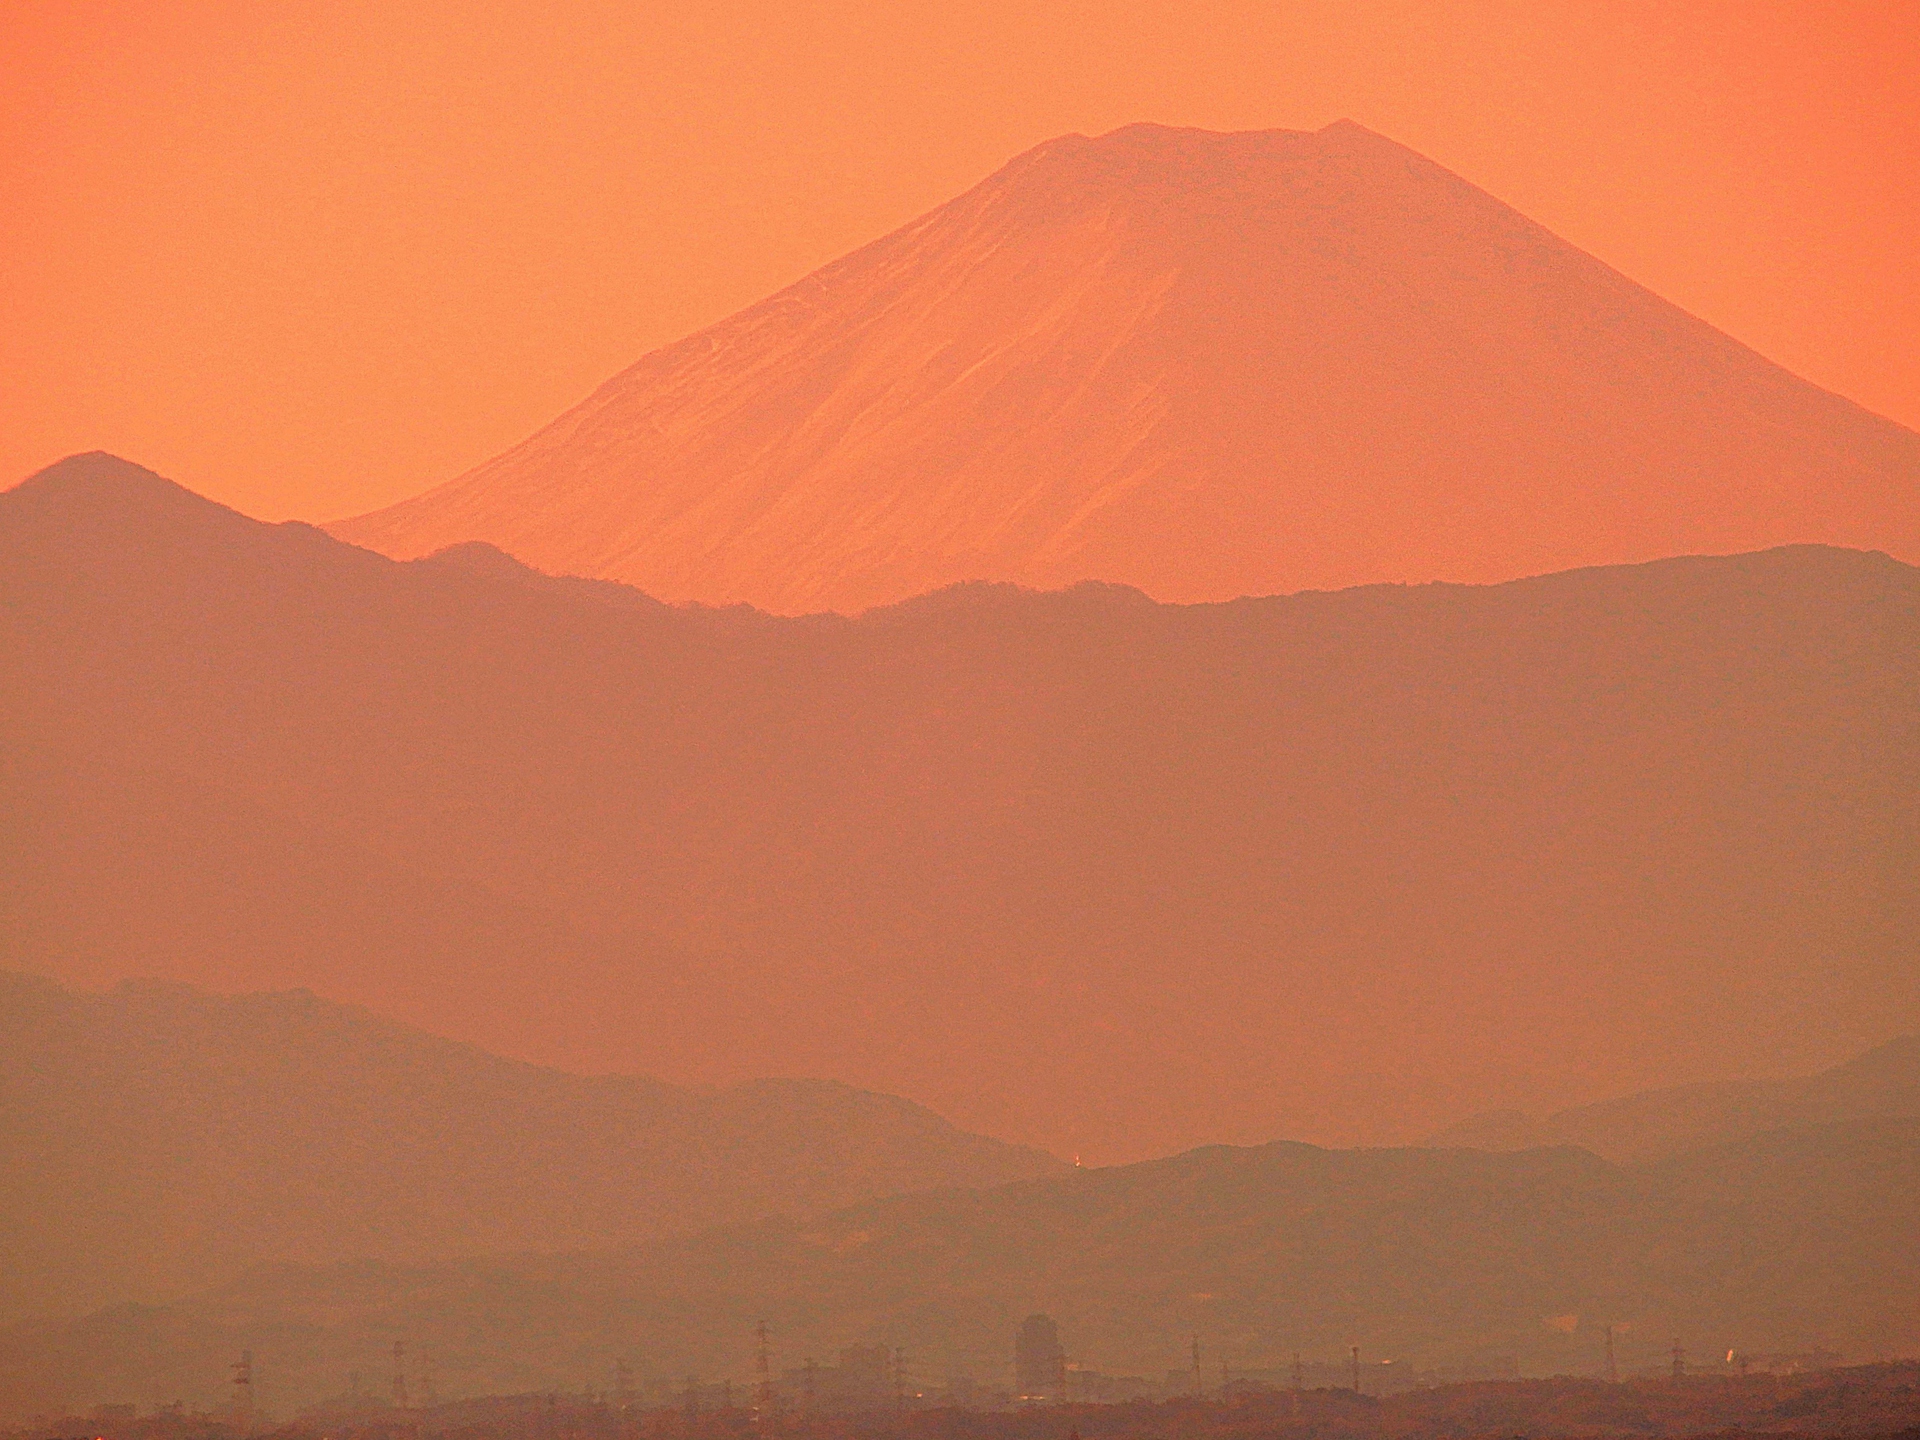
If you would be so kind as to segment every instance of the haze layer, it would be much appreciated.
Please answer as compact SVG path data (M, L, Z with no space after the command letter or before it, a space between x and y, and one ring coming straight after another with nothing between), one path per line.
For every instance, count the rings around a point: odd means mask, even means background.
M0 496L0 744L15 855L0 876L1 942L17 964L85 982L149 973L231 989L302 984L522 1058L703 1080L814 1074L914 1098L967 1126L1091 1159L1144 1157L1207 1140L1413 1138L1478 1109L1570 1106L1657 1084L1813 1069L1919 1025L1920 571L1880 556L1815 547L1589 571L1489 587L1378 588L1190 608L1104 586L1046 595L972 586L851 619L672 609L610 582L545 579L480 546L403 565L297 526L262 526L108 457L87 457Z
M337 535L404 559L480 538L548 571L622 579L666 600L743 601L777 612L859 609L979 577L1051 588L1087 579L1129 583L1164 601L1201 601L1384 581L1495 581L1586 565L1824 541L1920 558L1920 437L1797 379L1415 153L1347 121L1319 131L1222 134L1144 125L1041 145L958 199L725 322L648 356L521 446L420 498L332 527Z

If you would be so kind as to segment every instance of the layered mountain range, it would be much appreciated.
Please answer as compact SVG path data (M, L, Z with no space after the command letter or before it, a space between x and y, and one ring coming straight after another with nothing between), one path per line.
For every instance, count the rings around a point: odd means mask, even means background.
M655 1377L721 1361L765 1318L799 1354L858 1341L908 1347L922 1367L995 1373L1016 1320L1044 1308L1097 1365L1154 1371L1196 1334L1241 1363L1352 1344L1420 1363L1498 1352L1532 1368L1592 1369L1607 1326L1633 1346L1913 1348L1920 1162L1920 553L1920 437L1789 375L1423 158L1345 121L1321 131L1224 135L1147 126L1044 144L941 209L632 368L512 451L409 502L330 527L260 524L109 454L72 456L0 497L0 965L0 1275L0 1350L0 1415L97 1400L204 1398L239 1350L259 1353L282 1406L327 1395L399 1338L428 1348L453 1393L581 1385L629 1356Z
M1867 1118L1770 1131L1628 1167L1567 1146L1504 1154L1462 1149L1329 1150L1300 1144L1211 1148L1131 1166L1070 1172L986 1189L947 1189L882 1199L824 1216L772 1219L610 1252L262 1269L165 1308L121 1307L72 1323L0 1331L0 1417L33 1405L216 1399L232 1355L250 1349L278 1413L344 1393L349 1373L384 1374L394 1339L432 1360L442 1396L604 1390L617 1363L666 1400L692 1375L746 1380L756 1325L770 1324L783 1368L860 1343L911 1354L915 1385L938 1389L951 1374L1004 1384L1010 1336L1037 1309L1057 1318L1077 1365L1154 1377L1185 1368L1189 1339L1199 1337L1210 1363L1282 1372L1296 1352L1318 1366L1346 1358L1349 1345L1402 1368L1513 1364L1526 1373L1603 1374L1609 1326L1624 1373L1663 1364L1676 1335L1695 1357L1825 1349L1863 1360L1920 1346L1920 1262L1898 1239L1920 1226L1920 1119Z
M1162 601L1203 601L1386 581L1500 581L1562 569L1811 542L1875 549L1920 561L1920 437L1794 377L1418 154L1345 120L1317 132L1220 133L1146 125L1045 143L951 202L713 327L646 356L520 446L414 499L331 527L336 535L404 559L482 539L545 571L617 578L669 601L744 602L776 612L857 611L960 581L999 580L1052 589L1085 580L1127 583Z
M0 1323L32 1315L76 1315L108 1304L171 1299L229 1282L254 1265L356 1260L422 1262L459 1256L602 1248L779 1214L803 1216L881 1195L1040 1176L1066 1168L1051 1156L964 1133L913 1104L827 1082L766 1080L721 1090L691 1090L637 1078L579 1076L514 1062L299 992L218 997L171 982L127 982L105 994L74 993L42 980L0 972L0 1243Z
M0 731L8 816L0 936L12 964L92 986L143 974L235 991L304 986L521 1059L699 1083L813 1074L921 1101L965 1127L1097 1161L1151 1157L1209 1141L1409 1142L1479 1110L1564 1108L1656 1086L1811 1071L1920 1025L1920 572L1882 556L1820 547L1582 571L1492 587L1382 587L1182 608L1110 586L1047 594L968 586L852 619L671 608L609 582L547 579L482 546L400 564L299 525L262 526L110 456L77 457L0 496Z
M1505 1151L1572 1145L1621 1162L1651 1161L1770 1131L1878 1119L1920 1118L1920 1036L1906 1036L1832 1069L1807 1077L1731 1080L1662 1089L1573 1108L1539 1119L1513 1109L1470 1117L1433 1136L1431 1145Z

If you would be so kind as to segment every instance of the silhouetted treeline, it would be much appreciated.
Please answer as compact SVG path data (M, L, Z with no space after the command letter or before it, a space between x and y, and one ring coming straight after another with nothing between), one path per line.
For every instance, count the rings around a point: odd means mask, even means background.
M1804 1373L1633 1380L1619 1384L1572 1378L1486 1382L1436 1387L1380 1398L1339 1389L1245 1392L1232 1399L1192 1398L1153 1402L1025 1405L996 1410L903 1407L830 1415L777 1407L763 1414L747 1404L722 1409L625 1407L597 1398L555 1395L491 1397L421 1410L314 1416L280 1429L172 1408L139 1415L117 1406L0 1436L0 1440L737 1440L760 1435L803 1440L1260 1440L1475 1440L1479 1437L1697 1437L1776 1434L1920 1439L1920 1361Z

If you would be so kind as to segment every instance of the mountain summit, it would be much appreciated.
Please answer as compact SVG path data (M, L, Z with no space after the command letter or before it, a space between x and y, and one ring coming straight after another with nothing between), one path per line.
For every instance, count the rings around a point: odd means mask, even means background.
M335 535L404 559L479 538L545 570L622 579L667 600L744 601L775 611L856 610L971 578L1056 587L1091 578L1131 584L1164 601L1197 601L1380 581L1494 581L1580 566L1818 541L1920 557L1920 437L1794 377L1418 154L1346 120L1316 132L1220 133L1146 125L1043 143L959 198L735 316L646 357L518 447L419 498L333 526Z

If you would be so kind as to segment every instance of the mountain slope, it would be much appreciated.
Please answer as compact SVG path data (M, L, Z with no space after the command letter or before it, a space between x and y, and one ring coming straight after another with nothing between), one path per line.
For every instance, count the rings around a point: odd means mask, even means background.
M972 1192L941 1192L873 1202L811 1223L774 1222L604 1255L264 1273L164 1311L103 1313L71 1327L0 1337L0 1405L214 1392L229 1354L247 1346L273 1370L281 1407L336 1393L347 1370L373 1372L395 1335L433 1355L445 1394L593 1387L623 1357L651 1381L747 1374L755 1322L770 1321L784 1366L855 1343L903 1346L923 1382L958 1372L999 1382L1016 1325L1036 1309L1056 1317L1075 1362L1152 1376L1184 1367L1189 1336L1237 1370L1333 1360L1357 1342L1366 1357L1425 1366L1505 1354L1531 1372L1599 1374L1606 1326L1615 1326L1623 1370L1659 1364L1677 1334L1696 1357L1826 1347L1849 1353L1911 1353L1920 1336L1911 1304L1920 1268L1904 1238L1920 1223L1920 1122L1773 1134L1647 1169L1625 1170L1570 1148L1506 1155L1434 1150L1330 1151L1292 1144L1201 1150L1170 1159Z
M1723 1081L1660 1090L1574 1108L1538 1120L1513 1110L1472 1117L1434 1135L1430 1144L1504 1150L1571 1144L1619 1161L1650 1160L1775 1130L1871 1120L1920 1118L1920 1036L1905 1036L1835 1068L1809 1077Z
M1920 1025L1920 573L1881 556L1814 548L1571 573L1495 587L1377 588L1197 607L1160 606L1110 586L1047 594L969 586L854 619L669 609L606 582L548 580L483 551L398 564L299 526L259 526L107 458L79 459L0 497L0 779L6 784L0 939L14 965L91 985L142 973L230 991L304 986L500 1052L574 1068L723 1083L771 1073L820 1075L921 1101L966 1127L1104 1163L1220 1140L1413 1141L1462 1114L1521 1103L1550 1110L1662 1085L1817 1070Z
M1200 601L1383 581L1496 581L1574 567L1820 541L1920 558L1920 437L1791 376L1415 153L1347 121L1319 131L1222 134L1145 125L1043 144L956 200L720 324L647 356L520 446L419 498L331 527L340 536L402 558L481 538L544 570L619 578L667 600L744 601L773 611L856 610L972 578L1057 587L1088 579L1131 584L1164 601Z
M300 993L222 997L150 981L91 996L0 971L0 1231L9 1260L0 1283L0 1318L53 1309L76 1313L111 1301L166 1298L222 1281L260 1262L427 1259L472 1253L604 1246L782 1212L801 1214L899 1190L996 1182L1057 1172L1053 1158L964 1133L908 1102L819 1081L762 1081L722 1091L693 1091L626 1077L586 1078L509 1061Z

